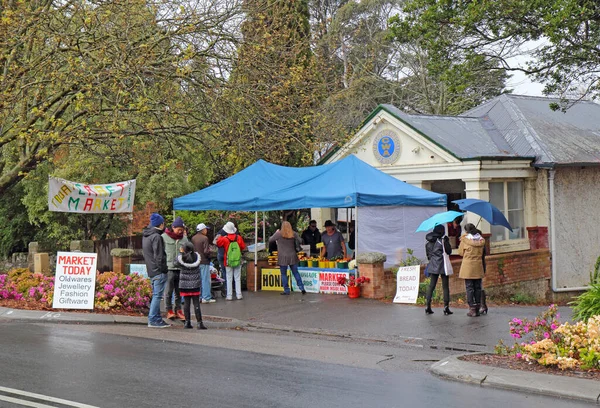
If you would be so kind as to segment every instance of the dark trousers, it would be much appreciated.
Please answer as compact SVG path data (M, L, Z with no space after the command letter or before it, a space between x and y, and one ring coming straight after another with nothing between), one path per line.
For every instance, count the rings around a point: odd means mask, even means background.
M181 309L181 299L179 286L180 274L180 270L169 270L168 275L165 292L165 302L166 310L168 311L172 310L176 312ZM173 293L175 293L175 308L173 309L172 299L173 297Z
M433 292L437 284L438 278L440 275L442 279L444 305L449 306L450 297L449 292L449 278L444 274L438 275L440 274L430 274L430 283L426 293L427 305L430 306Z
M195 317L198 323L202 322L202 316L200 306L200 296L184 296L184 303L183 308L184 314L186 321L191 322L191 304L193 301Z
M466 291L467 299L469 306L474 307L481 304L482 280L483 279L466 279L465 282Z

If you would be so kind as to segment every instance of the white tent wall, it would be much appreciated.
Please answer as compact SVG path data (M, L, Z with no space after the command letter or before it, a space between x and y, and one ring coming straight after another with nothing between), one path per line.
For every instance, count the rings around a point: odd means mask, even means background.
M358 253L371 252L380 252L387 255L386 268L399 263L402 258L406 257L407 249L412 249L415 256L426 262L425 247L425 232L415 232L421 222L437 213L445 211L445 207L396 206L383 206L381 207L359 207L358 212L357 230L358 248Z

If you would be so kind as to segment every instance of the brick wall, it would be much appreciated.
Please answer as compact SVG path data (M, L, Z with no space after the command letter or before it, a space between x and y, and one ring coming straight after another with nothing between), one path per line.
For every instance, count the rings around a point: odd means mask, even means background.
M532 286L523 286L523 283L541 282L536 291L538 296L550 300L551 259L549 249L545 248L533 250L486 256L487 271L482 284L486 290L505 288L509 293L519 287L534 287ZM452 257L454 275L450 277L450 295L463 295L465 291L464 280L458 277L462 261L461 257ZM396 286L395 271L388 270L385 274L386 296L392 298L395 294ZM424 272L425 266L421 265L421 282L425 279Z

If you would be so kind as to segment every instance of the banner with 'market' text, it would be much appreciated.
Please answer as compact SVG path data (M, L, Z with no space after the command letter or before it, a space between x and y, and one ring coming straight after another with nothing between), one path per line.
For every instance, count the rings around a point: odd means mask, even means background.
M48 206L50 211L63 212L86 213L129 213L133 211L136 184L136 180L132 180L109 184L91 184L79 183L53 177L49 177L49 185Z

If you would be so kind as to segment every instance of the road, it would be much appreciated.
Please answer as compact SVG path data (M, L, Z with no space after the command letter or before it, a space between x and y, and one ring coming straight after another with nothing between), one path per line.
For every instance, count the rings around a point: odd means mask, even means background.
M82 405L67 403L50 403L43 399L27 398L8 389L25 391L97 407L225 407L349 407L360 406L383 407L493 407L498 406L529 407L580 407L582 403L484 388L440 380L425 371L430 364L444 356L443 351L418 348L409 341L404 344L391 344L260 330L240 331L231 330L187 331L177 328L154 330L139 326L116 325L108 326L81 326L0 322L0 388L0 407L73 407ZM12 398L21 401L21 405L6 402Z

